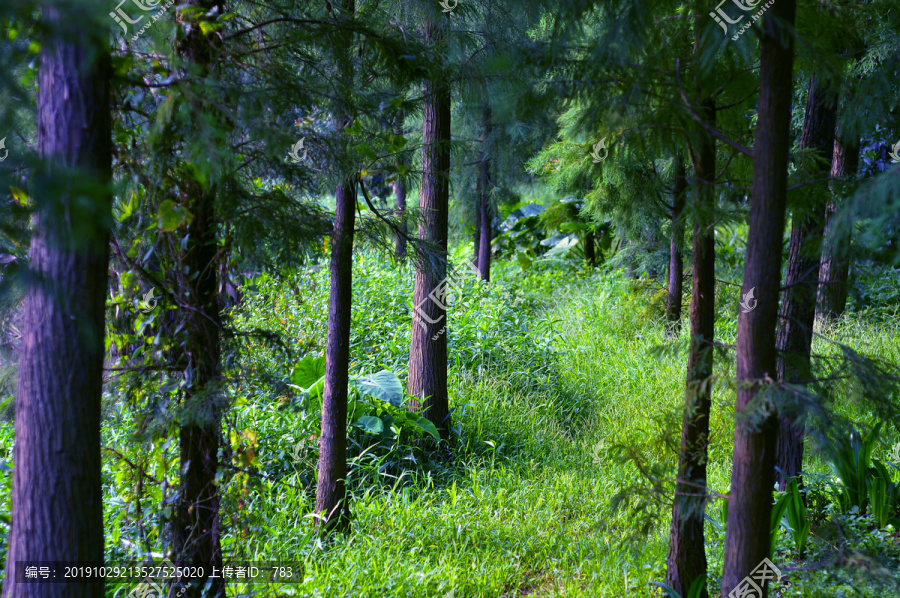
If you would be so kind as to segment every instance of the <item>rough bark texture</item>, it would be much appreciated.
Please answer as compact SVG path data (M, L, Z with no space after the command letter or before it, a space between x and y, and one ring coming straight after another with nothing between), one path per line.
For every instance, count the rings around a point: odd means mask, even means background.
M349 531L350 523L345 484L346 475L347 413L351 315L353 238L356 202L356 185L345 184L338 187L336 194L336 214L331 247L331 279L326 356L326 364L316 502L316 512L324 517L325 528L329 530Z
M447 384L446 287L445 279L448 232L448 218L451 98L449 85L443 80L428 80L424 86L423 131L423 173L420 191L420 205L421 219L418 232L419 238L429 243L443 254L438 259L422 260L417 267L414 291L414 309L409 367L408 394L416 398L410 400L410 407L418 411L424 407L424 416L437 427L442 438L449 438L450 419ZM426 40L431 40L435 36L434 24L428 24L425 28Z
M825 239L828 244L823 249L819 280L817 319L832 321L840 317L845 311L847 299L850 261L845 254L851 242L850 231L833 238L832 221L840 200L840 183L832 186L833 197L826 207ZM845 143L835 138L831 177L838 179L852 179L857 173L860 152L859 139L855 139Z
M708 442L710 406L710 377L712 373L715 312L715 246L714 241L715 173L715 142L711 136L704 136L696 152L692 153L695 183L695 210L697 217L693 231L693 255L692 294L690 309L691 344L688 357L685 402L678 473L670 531L666 582L685 596L696 578L707 573L704 534L704 519L706 499ZM701 114L705 122L715 127L715 105L709 99L702 101ZM704 588L700 597L706 598L709 592Z
M27 291L22 310L22 337L15 408L15 437L11 524L3 596L7 598L102 598L105 594L104 584L15 584L15 561L84 561L102 564L104 552L101 479L100 412L104 342L104 305L106 293L111 195L98 190L86 208L83 197L53 196L38 188L29 266L35 278ZM105 41L82 29L80 22L56 8L44 7L42 22L48 29L42 41L38 99L38 151L49 167L40 177L52 177L55 170L78 167L97 186L108 186L111 174L111 128L109 98L109 56Z
M685 194L687 186L685 165L680 151L675 158L675 172L673 194L673 208L671 214L672 237L670 241L670 259L668 273L668 290L666 310L666 318L670 332L677 335L680 325L682 310L683 278L684 270L682 251L683 231L682 215L685 205Z
M185 298L192 308L184 311L186 336L184 350L186 361L185 379L190 380L185 393L179 432L181 468L180 494L176 509L173 540L176 566L199 565L210 568L222 566L221 534L219 515L220 498L216 481L222 412L220 364L221 348L218 268L216 264L218 223L215 214L216 188L185 180L183 202L195 217L188 228L188 240L182 260L190 273L201 273L196 277L188 277L189 295ZM208 74L212 58L213 43L195 26L178 48L182 58L204 75ZM202 583L182 579L170 589L170 596L180 595L187 598L225 597L225 583L221 578L212 578L210 590L204 593ZM207 12L215 7L224 8L218 1L200 0L190 4ZM197 110L210 110L208 106L197 105Z
M775 375L775 335L781 274L782 239L784 230L792 89L793 41L775 19L793 25L797 0L783 0L773 4L764 16L761 44L760 93L758 104L758 127L754 146L750 220L742 294L756 288L757 305L752 311L741 313L738 323L736 425L721 597L726 598L742 580L769 555L771 510L773 497L776 423L770 401L761 409L747 408L757 394L765 378ZM763 598L768 597L768 586L763 584Z
M778 353L777 370L778 381L790 383L810 379L810 355L819 276L820 254L819 242L823 234L825 203L824 194L817 188L822 184L812 187L809 202L802 208L794 211L785 281L786 289L782 301L776 343ZM836 94L834 89L827 88L814 77L810 81L804 125L800 142L801 148L814 149L826 166L808 170L811 178L823 178L829 172L833 154L836 113ZM805 423L797 400L789 400L781 410L776 451L776 466L782 470L788 478L799 475L802 469ZM780 490L786 489L787 481L779 472L778 479Z
M489 105L485 103L482 114L482 132L483 130L481 153L479 163L480 169L478 183L479 209L479 230L480 234L478 259L477 264L482 280L490 281L491 237L491 222L489 209L490 165L488 147L489 139L492 128L491 120L492 112Z

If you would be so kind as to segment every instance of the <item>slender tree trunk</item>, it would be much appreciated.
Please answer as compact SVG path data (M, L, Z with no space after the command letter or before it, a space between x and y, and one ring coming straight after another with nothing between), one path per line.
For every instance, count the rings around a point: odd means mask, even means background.
M738 326L737 349L737 390L733 464L729 502L721 597L726 598L770 553L770 524L774 478L776 427L771 398L764 399L760 407L748 407L760 391L765 379L775 373L775 336L781 275L782 238L784 231L792 90L793 40L775 20L779 19L791 27L794 22L796 0L779 0L764 15L761 44L760 93L758 104L758 125L753 154L754 165L751 195L751 210L742 295L755 288L758 303L752 311L740 313ZM763 598L768 596L768 585L762 582Z
M685 204L685 193L687 188L685 167L682 155L679 151L675 158L675 171L673 195L673 209L671 214L672 236L670 243L670 258L668 274L668 291L666 311L666 319L671 333L677 336L680 326L682 307L683 281L683 261L682 248L684 233L681 219Z
M441 252L437 259L422 259L417 267L414 294L415 313L412 334L409 367L408 394L415 398L410 400L410 408L418 410L424 407L424 416L436 426L442 438L449 438L450 418L447 384L447 357L445 276L448 234L448 208L449 190L451 97L449 85L443 80L428 80L424 86L423 131L423 173L420 195L420 209L422 217L418 232L420 238ZM435 25L430 23L425 26L425 41L432 41L437 35Z
M785 289L776 340L778 381L789 383L810 378L810 357L820 263L820 241L824 228L825 193L814 188L807 206L794 212L785 280ZM810 80L805 120L800 142L801 148L813 148L827 165L810 171L810 177L820 178L829 172L833 154L837 95L833 88L826 88L815 76ZM798 475L802 469L805 426L799 404L795 400L785 405L779 419L779 429L776 450L776 465L790 478ZM779 488L785 490L788 481L778 473Z
M316 512L324 519L320 521L325 532L332 531L350 532L350 515L346 485L347 464L346 455L352 289L352 268L354 225L357 200L356 172L352 178L337 187L336 194L336 212L332 241L330 292L325 374L316 501ZM342 88L352 89L353 79L352 49L353 37L349 28L335 35L334 54L341 70ZM353 115L345 103L335 100L334 112L340 115L341 126L345 129L353 123ZM349 17L355 13L355 0L342 0L342 13Z
M836 320L844 313L847 299L850 261L846 256L846 251L851 242L850 230L832 240L832 219L840 202L841 184L832 184L832 199L828 204L826 209L825 240L828 244L823 250L819 281L817 319L828 321ZM855 176L858 168L860 150L859 138L846 142L835 139L831 176L836 179L848 179Z
M408 233L406 215L407 204L406 191L406 187L403 181L403 177L398 177L393 184L396 202L396 207L401 220L401 229L404 235ZM406 239L403 235L397 235L395 243L395 253L398 261L404 260L407 254ZM395 134L399 136L403 135L403 116L397 118L395 125Z
M39 174L29 267L34 278L27 290L22 310L22 332L15 410L15 438L11 522L3 598L102 598L105 594L104 584L32 584L15 582L17 561L82 561L102 564L104 552L100 442L100 415L104 345L104 309L107 284L109 224L111 220L111 195L108 188L111 175L110 62L106 39L83 28L81 22L57 8L44 7L42 21L45 27L40 58L38 104L38 151L49 167ZM88 202L42 183L70 168L80 169L96 188Z
M216 264L218 222L215 214L216 188L186 180L183 201L195 217L188 227L187 244L182 260L189 272L187 301L191 308L184 312L186 336L184 350L187 361L185 376L187 382L179 431L181 468L180 495L176 508L173 543L177 566L200 565L209 568L222 566L221 534L219 514L220 500L216 478L223 405L220 369L221 346L218 268ZM179 51L183 59L198 68L204 76L209 73L215 36L206 37L199 27L194 27L180 44ZM201 583L180 579L178 584L185 588L184 598L225 597L225 585L223 579L210 577L211 589L205 593ZM190 4L207 12L222 5L214 0L198 0ZM207 112L213 108L198 100L196 111ZM173 586L169 596L178 595L182 590Z
M336 195L336 215L332 240L331 269L331 282L326 353L326 365L316 503L316 512L324 517L326 530L349 532L350 523L345 484L347 468L346 456L351 314L353 237L356 202L356 185L346 184L338 187Z
M596 252L594 232L589 230L586 234L584 240L584 249L586 262L592 266L596 264Z
M482 128L483 132L480 162L479 191L479 227L480 233L479 252L477 266L483 281L490 281L491 237L491 222L489 210L490 164L488 145L492 127L491 120L492 112L489 104L484 104L482 115Z
M711 136L704 136L696 153L692 152L695 186L695 210L697 217L693 231L693 253L692 296L690 310L691 341L688 361L684 412L678 473L670 532L666 579L668 584L685 596L696 578L707 573L704 534L704 520L706 500L708 446L711 384L715 314L715 255L714 232L715 185L715 142ZM705 99L701 104L701 115L706 122L715 127L715 106L713 100ZM709 592L704 588L700 597L706 598Z
M480 190L476 194L476 203L474 213L475 226L474 227L473 239L474 249L472 262L477 265L479 260L480 252L479 254L481 238L481 211L480 209L481 195ZM479 173L478 185L480 188L480 175Z

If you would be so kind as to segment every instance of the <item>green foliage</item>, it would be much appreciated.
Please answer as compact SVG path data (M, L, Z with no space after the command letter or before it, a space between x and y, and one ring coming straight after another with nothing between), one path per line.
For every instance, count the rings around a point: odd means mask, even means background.
M689 589L687 595L683 598L699 598L706 587L707 575L701 575L695 578ZM670 586L664 583L653 580L652 584L664 590L669 598L682 598L681 594L676 590Z
M861 513L870 512L878 526L882 528L890 524L900 528L900 483L893 480L890 470L882 461L872 458L872 454L879 441L883 423L878 423L868 435L861 435L855 430L850 433L848 438L841 437L825 440L826 454L832 468L841 483L839 490L839 503L844 512L855 510Z
M807 509L796 479L792 479L788 485L784 494L776 502L773 512L783 512L786 518L780 522L789 532L793 541L796 552L799 558L804 558L807 540L810 530L810 522L807 516Z

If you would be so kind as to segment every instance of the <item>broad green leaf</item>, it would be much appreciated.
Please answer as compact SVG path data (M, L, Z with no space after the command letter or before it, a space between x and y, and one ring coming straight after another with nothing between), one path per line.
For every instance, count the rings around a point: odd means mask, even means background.
M440 437L436 427L432 422L421 416L414 416L413 421L417 427L434 438L436 440L440 440Z
M373 416L367 415L359 418L354 424L366 431L367 433L376 434L381 434L384 430L384 424L380 418Z
M325 357L310 354L303 357L293 368L290 375L290 379L292 383L304 389L308 389L324 376L325 370Z
M404 394L402 384L396 375L392 372L388 370L383 370L374 374L366 375L355 380L354 385L358 388L361 393L374 397L398 407L402 405Z

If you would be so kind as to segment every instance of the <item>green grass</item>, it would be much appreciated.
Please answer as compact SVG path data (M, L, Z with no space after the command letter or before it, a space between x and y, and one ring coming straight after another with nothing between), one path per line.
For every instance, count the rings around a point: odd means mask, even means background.
M259 471L269 478L230 474L223 479L224 545L225 554L246 560L304 562L305 583L277 588L231 585L230 595L328 597L645 597L657 592L648 583L664 579L670 506L651 495L633 460L624 458L623 446L665 479L674 473L685 374L687 330L677 339L665 338L659 292L645 284L627 281L620 276L559 269L522 275L517 264L494 264L490 288L474 289L454 305L450 324L451 366L450 391L455 423L462 425L451 458L398 446L353 457L353 532L324 543L314 538L312 524L316 413L278 410L286 391L277 381L292 364L286 355L252 340L242 359L229 428L233 447L252 446ZM354 372L387 367L402 375L408 355L410 270L383 266L373 257L360 257L355 272L353 352ZM897 534L872 531L866 522L835 515L847 537L847 548L861 566L833 567L810 561L800 564L814 571L790 574L791 584L779 585L783 596L889 596L878 582L878 570L900 566ZM235 322L282 333L297 357L324 345L325 270L294 280L269 282ZM725 352L716 361L709 471L710 487L724 494L729 490L733 423L733 355ZM866 354L900 364L900 320L895 312L881 310L878 317L850 315L826 333ZM106 460L108 552L122 558L121 538L134 537L134 502L128 491L133 482L120 463ZM719 285L717 336L724 343L735 342L738 289ZM128 435L127 419L108 422L103 441L139 459L141 449ZM707 524L707 544L712 594L721 575L724 534ZM158 448L146 462L152 475L172 477L177 470L174 447ZM782 530L775 562L793 568L788 537ZM864 417L849 385L840 407L847 415ZM286 456L297 442L307 442L300 464ZM145 499L144 510L158 509L159 489ZM823 473L829 470L815 453L809 469ZM818 340L813 352L826 353L836 348ZM707 508L713 519L719 519L719 500ZM617 510L612 499L629 489ZM157 550L164 546L158 535L150 535ZM823 523L812 534L829 531Z

